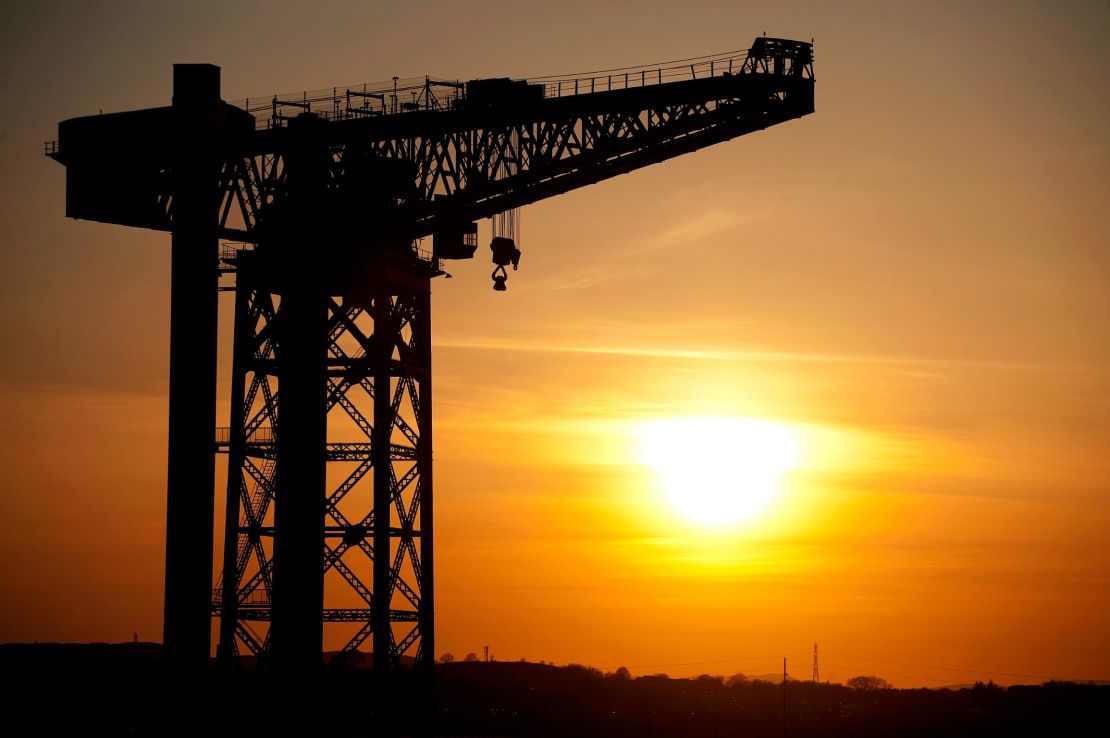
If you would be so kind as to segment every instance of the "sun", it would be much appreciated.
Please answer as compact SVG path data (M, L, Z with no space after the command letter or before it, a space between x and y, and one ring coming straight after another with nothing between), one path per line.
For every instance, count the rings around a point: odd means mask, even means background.
M768 421L734 417L688 417L646 422L641 429L641 449L643 461L656 471L662 488L674 507L691 520L705 525L720 526L749 519L765 507L778 491L782 475L796 464L798 442L795 435L786 425Z

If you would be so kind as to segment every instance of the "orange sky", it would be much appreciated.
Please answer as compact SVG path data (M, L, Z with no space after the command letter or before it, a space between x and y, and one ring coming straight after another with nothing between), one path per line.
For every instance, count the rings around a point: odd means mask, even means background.
M808 648L820 641L825 678L877 672L904 686L955 683L1010 674L1110 679L1110 452L1110 172L1106 133L1110 128L1110 10L1104 2L1077 2L789 4L714 2L610 4L420 3L375 12L362 2L327 10L281 2L264 24L259 4L192 3L178 11L135 2L62 10L50 3L0 10L0 68L5 104L0 123L0 579L0 640L156 640L161 632L169 262L168 236L64 219L64 170L40 155L59 119L169 103L171 63L207 60L222 66L225 99L428 73L442 77L525 76L650 62L744 47L758 34L816 40L817 114L525 209L521 261L504 295L490 291L486 257L451 268L456 279L435 284L437 548L437 650L463 654L488 644L498 657L634 667L634 673L770 673L791 653L792 674L809 676ZM638 428L651 420L700 415L754 418L788 424L802 441L801 459L766 512L746 524L712 531L675 516L637 451Z

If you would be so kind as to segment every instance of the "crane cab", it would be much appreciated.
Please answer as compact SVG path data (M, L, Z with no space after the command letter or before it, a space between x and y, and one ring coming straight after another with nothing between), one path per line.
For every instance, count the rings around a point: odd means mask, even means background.
M488 78L468 81L465 85L465 104L468 109L473 110L500 108L516 108L540 102L544 99L544 87L540 84L531 84L526 81L507 78Z
M473 257L477 247L477 223L469 222L447 225L433 233L433 254L435 259L469 259Z

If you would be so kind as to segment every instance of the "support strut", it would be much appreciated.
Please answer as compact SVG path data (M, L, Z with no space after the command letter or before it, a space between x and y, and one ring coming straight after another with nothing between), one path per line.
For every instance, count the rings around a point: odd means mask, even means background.
M324 574L321 559L324 548L324 522L327 422L326 391L327 302L318 285L309 277L303 282L290 283L281 298L281 319L277 328L277 357L279 390L278 413L280 427L276 437L277 460L272 619L273 663L280 668L309 674L320 666L323 641Z
M214 499L214 458L213 439L217 358L217 212L219 196L218 167L211 142L216 132L210 111L220 104L219 68L209 65L174 65L173 113L176 130L173 170L174 188L172 250L166 561L163 640L166 661L184 670L204 669L209 659Z

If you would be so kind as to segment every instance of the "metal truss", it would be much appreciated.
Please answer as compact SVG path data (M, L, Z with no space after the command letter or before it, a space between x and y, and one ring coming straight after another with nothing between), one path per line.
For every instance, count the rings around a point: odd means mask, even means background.
M464 96L458 105L375 117L355 116L329 121L326 134L332 157L332 181L340 187L370 162L393 162L385 176L398 182L391 215L410 238L420 238L463 220L473 222L808 114L813 110L812 46L797 42L764 38L736 64L701 70L691 66L689 79L668 78L655 85L648 76L642 85L602 88L593 84L579 92L540 99L529 105L509 100L502 106L468 107ZM285 160L289 129L278 126L256 131L251 140L223 159L220 172L219 227L224 238L257 242L256 231L270 209L281 207L287 188ZM172 229L171 173L165 167L151 177L157 196L157 223L143 222L148 227Z

